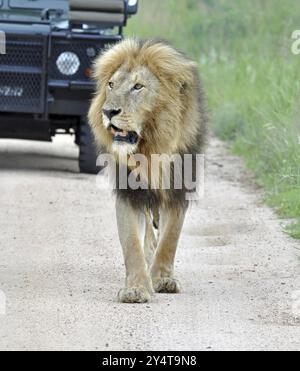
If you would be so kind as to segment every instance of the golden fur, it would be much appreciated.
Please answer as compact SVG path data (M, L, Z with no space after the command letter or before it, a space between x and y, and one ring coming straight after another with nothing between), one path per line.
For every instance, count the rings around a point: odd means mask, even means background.
M150 40L143 42L133 39L129 39L109 48L99 57L94 66L94 77L97 83L97 90L89 112L89 120L99 148L115 154L112 135L107 129L107 124L101 113L106 104L124 109L124 113L118 118L118 122L128 129L139 131L141 136L138 147L134 149L135 153L144 154L150 159L150 154L190 154L201 153L206 137L206 118L205 105L198 75L197 65L182 54L164 42ZM139 79L146 79L150 87L144 91L141 99L137 100L136 96L127 96L126 87L130 86L132 78L134 83ZM123 83L120 91L112 92L108 91L108 85L112 78ZM161 192L160 200L174 198L169 192ZM152 180L152 182L158 184L159 180ZM134 76L129 75L134 70ZM119 95L126 97L122 100ZM146 192L142 197L147 197ZM131 112L127 106L131 107Z

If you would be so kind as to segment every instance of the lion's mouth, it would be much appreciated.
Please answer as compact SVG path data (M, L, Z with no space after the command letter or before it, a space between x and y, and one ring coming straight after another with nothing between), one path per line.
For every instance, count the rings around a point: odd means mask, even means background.
M116 142L121 143L125 143L133 145L137 144L139 137L137 133L133 131L126 131L119 128L112 124L111 124L108 129L112 134L113 136L113 141Z

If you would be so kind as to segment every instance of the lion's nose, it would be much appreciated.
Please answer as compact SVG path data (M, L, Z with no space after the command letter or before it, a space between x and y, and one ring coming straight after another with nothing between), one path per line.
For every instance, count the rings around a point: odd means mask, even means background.
M114 117L120 114L122 110L120 109L115 110L117 109L110 110L104 109L103 108L103 112L106 117L110 120Z

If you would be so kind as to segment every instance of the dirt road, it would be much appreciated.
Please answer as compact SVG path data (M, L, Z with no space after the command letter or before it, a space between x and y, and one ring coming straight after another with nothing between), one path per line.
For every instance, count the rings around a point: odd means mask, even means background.
M116 294L123 285L124 269L116 228L113 200L107 192L97 190L94 177L77 174L77 151L70 141L61 138L54 144L40 144L28 142L0 141L0 291L0 308L4 313L3 292L6 296L6 315L0 313L0 350L300 350L300 250L300 245L283 234L278 220L271 210L262 205L258 192L245 181L240 160L229 155L222 144L213 139L209 152L206 182L206 196L199 208L193 207L188 214L177 258L177 276L181 281L184 290L182 294L173 296L156 295L150 305L123 305L116 302Z

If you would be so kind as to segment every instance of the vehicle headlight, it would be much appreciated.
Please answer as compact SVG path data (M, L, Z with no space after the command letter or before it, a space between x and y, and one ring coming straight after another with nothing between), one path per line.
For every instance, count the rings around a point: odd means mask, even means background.
M75 53L71 52L63 52L58 58L56 62L57 67L61 74L68 76L71 76L77 73L80 67L80 62L79 58Z

